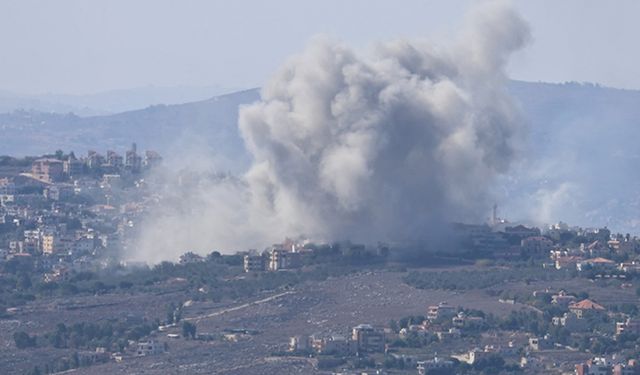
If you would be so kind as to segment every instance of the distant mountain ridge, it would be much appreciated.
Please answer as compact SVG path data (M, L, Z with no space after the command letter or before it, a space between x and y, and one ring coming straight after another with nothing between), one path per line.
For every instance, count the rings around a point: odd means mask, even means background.
M640 160L640 91L622 90L577 83L555 84L512 81L509 88L522 110L528 129L527 143L509 173L500 180L496 190L496 198L503 216L516 219L532 219L540 222L563 221L585 225L608 225L616 230L640 233L640 173L635 172ZM246 168L250 160L237 128L238 107L259 100L259 89L252 89L185 104L161 105L111 115L82 117L71 114L56 114L33 111L16 111L0 115L0 155L34 155L47 153L59 149L83 153L90 148L102 152L108 149L122 151L135 141L141 149L154 149L163 154L184 152L204 146L222 159L233 164L228 169L238 172Z
M91 94L82 95L62 94L19 94L7 91L0 91L0 113L10 112L21 109L34 111L63 114L72 113L81 116L88 116L105 115L140 109L153 105L162 104L179 104L197 101L223 94L238 91L237 89L231 89L218 86L205 86L199 87L183 86L169 87L147 86L129 89L112 90Z
M201 141L206 141L222 155L231 156L237 153L240 158L244 153L244 147L236 126L239 106L259 100L258 89L251 89L196 102L170 105L156 105L141 109L111 115L82 117L71 114L60 114L31 111L16 111L0 115L0 130L3 140L0 144L0 154L15 155L36 155L46 153L57 148L82 154L91 149L103 152L108 149L122 150L128 147L131 142L137 142L141 149L154 149L166 154L173 148L177 140L192 135L197 135Z

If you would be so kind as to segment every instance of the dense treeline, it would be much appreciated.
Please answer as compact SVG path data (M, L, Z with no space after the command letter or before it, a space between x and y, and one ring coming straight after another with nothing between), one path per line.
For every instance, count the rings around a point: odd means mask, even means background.
M14 342L19 349L23 349L31 347L42 347L67 348L93 350L99 347L105 348L111 351L122 351L127 346L128 340L138 340L148 335L158 327L159 321L132 324L122 321L105 321L96 323L78 323L68 326L62 323L58 324L55 330L40 336L35 335L31 336L25 332L19 331L14 334Z
M38 157L31 157L17 158L5 155L0 155L0 167L30 167L33 162Z

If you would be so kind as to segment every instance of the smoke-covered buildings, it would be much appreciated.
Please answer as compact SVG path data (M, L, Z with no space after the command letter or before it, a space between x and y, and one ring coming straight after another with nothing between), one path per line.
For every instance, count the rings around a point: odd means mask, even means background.
M161 164L163 159L158 152L151 150L146 150L143 165L146 168L153 168Z
M142 165L142 157L137 154L137 147L136 143L133 143L130 150L126 151L125 158L125 168L132 173L139 173L141 169Z
M485 224L480 225L476 224L453 223L451 227L455 241L457 241L463 249L470 250L481 253L490 253L506 249L508 246L508 242L502 232L495 231L489 226Z
M537 236L526 237L521 240L521 248L524 255L529 256L544 257L548 256L550 252L554 246L553 241L547 238L542 236L536 235Z
M23 167L1 168L2 176L0 180L0 249L7 254L1 258L14 259L19 258L48 282L63 280L67 275L79 272L94 270L117 258L134 234L133 225L138 222L146 206L147 192L135 182L146 175L136 175L125 169L124 163L120 163L116 153L110 151L108 160L92 150L86 157L77 159L71 152L68 156L58 152L54 155L33 160L29 158L12 160L11 164ZM152 154L154 161L139 172L145 172L158 165L161 156ZM133 204L140 209L134 210L126 209ZM106 170L115 173L104 178Z
M269 258L268 269L271 271L277 271L285 269L296 268L301 265L301 254L297 252L289 251L285 249L281 248L273 248L269 253Z
M244 255L243 260L243 268L245 272L257 272L265 270L265 258L260 255Z

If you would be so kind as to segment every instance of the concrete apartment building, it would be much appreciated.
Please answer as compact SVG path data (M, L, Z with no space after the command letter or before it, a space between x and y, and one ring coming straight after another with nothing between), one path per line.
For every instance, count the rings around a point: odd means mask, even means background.
M84 167L83 163L79 160L75 158L69 157L68 159L63 162L63 172L69 176L73 177L74 176L82 175L84 172Z
M312 350L311 340L309 336L294 336L290 338L289 351L294 352L304 352Z
M521 240L521 248L524 254L531 256L544 256L548 255L553 248L554 244L551 240L545 237L539 236L535 236L533 237L528 237Z
M74 242L73 238L57 233L48 233L44 235L43 234L41 243L42 247L42 253L44 254L67 253L72 250L73 250Z
M360 324L352 329L352 339L356 344L358 352L384 352L385 348L385 335L383 331L375 328L368 324Z
M259 255L244 255L243 262L244 272L255 272L264 271L265 267L265 261L263 257Z
M111 166L118 168L122 168L124 164L124 160L122 156L113 151L109 150L108 152L107 150L107 163Z
M294 336L290 338L289 345L289 351L294 352L301 352L312 351L319 354L352 355L359 353L364 353L385 352L385 335L383 330L377 329L368 324L361 324L352 328L352 333L351 337L347 337L339 335L316 334L311 336Z
M321 354L349 355L355 352L354 342L349 340L345 336L338 335L320 336L314 335L310 337L310 342L311 346L316 353Z
M32 165L32 173L34 177L42 181L51 182L57 182L62 180L64 176L64 171L63 162L56 159L52 159L46 158L44 159L39 159L34 161Z
M165 345L155 340L147 340L138 342L137 347L136 354L139 356L144 356L161 354L165 352Z
M48 199L56 201L64 200L74 196L75 193L74 186L69 184L57 184L47 187L44 191L44 196Z
M155 151L151 150L146 150L145 153L144 163L144 167L148 168L152 168L158 166L162 161L163 160L159 153Z
M431 321L450 318L456 315L456 309L452 306L445 302L441 302L437 305L429 306L427 310L427 319Z
M270 253L268 269L271 271L277 271L283 269L287 269L299 267L301 263L301 259L300 258L301 254L287 251L282 249L273 249Z
M141 170L142 162L142 158L137 153L137 148L136 143L133 143L130 150L126 152L125 157L125 166L130 172L135 173L139 173Z

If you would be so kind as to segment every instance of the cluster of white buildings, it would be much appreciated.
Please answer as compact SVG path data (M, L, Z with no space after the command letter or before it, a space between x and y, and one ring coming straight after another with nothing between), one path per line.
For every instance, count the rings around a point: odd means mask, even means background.
M352 328L350 337L338 335L325 335L297 336L291 337L289 345L289 351L294 352L314 352L318 354L353 355L360 353L376 353L385 351L385 335L384 330L376 328L368 324L361 324Z
M295 241L287 240L282 244L274 245L269 249L260 255L245 255L243 261L244 272L277 271L302 267L302 257L311 251L304 248L304 244L293 242Z

